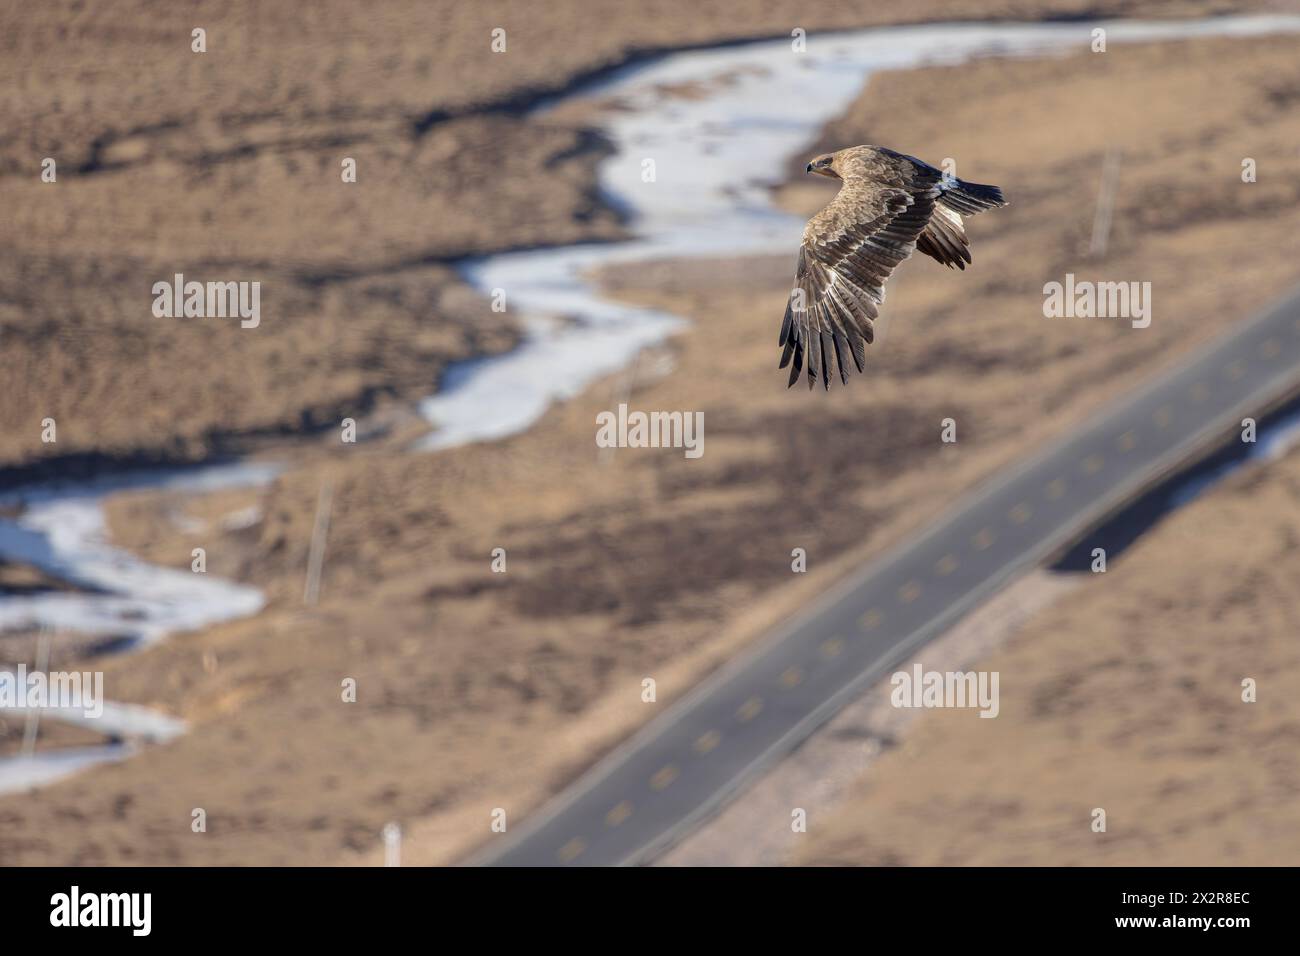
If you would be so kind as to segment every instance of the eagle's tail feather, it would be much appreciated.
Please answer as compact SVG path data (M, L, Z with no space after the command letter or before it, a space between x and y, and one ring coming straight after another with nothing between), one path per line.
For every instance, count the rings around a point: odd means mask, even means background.
M972 259L967 238L958 216L955 224L942 213L937 213L930 221L917 240L917 251L936 259L940 263L963 270Z
M953 178L949 183L941 186L941 194L939 202L959 213L968 215L1007 205L1000 187L993 185L976 183Z

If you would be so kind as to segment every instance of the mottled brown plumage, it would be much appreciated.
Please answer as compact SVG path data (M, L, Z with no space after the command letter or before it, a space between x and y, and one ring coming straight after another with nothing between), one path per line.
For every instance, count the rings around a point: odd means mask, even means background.
M843 383L847 385L846 351L859 373L864 370L865 346L874 340L874 323L884 299L884 284L896 266L918 249L942 263L962 269L972 261L961 216L1006 204L998 187L962 181L914 158L882 147L859 146L818 157L807 165L807 171L844 181L836 197L806 225L797 261L796 279L784 317L779 344L784 348L780 368L793 362L789 382L792 387L805 365L810 389L819 376L829 390L833 357Z

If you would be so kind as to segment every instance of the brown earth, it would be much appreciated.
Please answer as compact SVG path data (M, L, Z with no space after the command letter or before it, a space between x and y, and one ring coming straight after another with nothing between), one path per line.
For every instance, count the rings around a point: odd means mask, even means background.
M915 259L891 281L887 325L867 376L829 394L785 391L774 344L791 258L644 267L608 276L619 296L670 307L694 323L667 348L670 372L653 356L552 411L527 435L429 456L405 453L412 423L377 441L342 447L331 432L294 450L294 467L265 492L235 492L184 507L212 522L204 533L182 534L164 517L172 504L153 494L118 495L109 510L116 539L151 559L184 568L195 545L208 549L210 571L264 586L271 605L257 618L174 639L141 655L102 661L110 695L185 715L194 729L179 741L26 796L0 797L3 860L24 863L322 863L377 860L379 828L391 819L407 825L406 862L448 862L487 838L490 810L505 806L514 822L650 713L639 699L641 678L656 676L661 706L683 694L703 673L856 564L914 531L964 490L1283 292L1295 275L1289 252L1300 163L1293 145L1290 91L1300 87L1300 39L1205 41L1039 61L995 61L880 76L819 145L873 141L959 162L960 175L1007 186L1013 206L972 222L976 266L961 275ZM1154 282L1156 315L1151 328L1041 317L1041 285L1066 273ZM707 453L693 462L676 450L621 450L603 457L593 443L595 415L623 399L636 408L703 410ZM1113 146L1125 155L1109 257L1083 260L1102 157ZM303 573L317 495L328 477L334 500L321 605L302 610ZM215 518L258 501L264 518L247 530L223 531ZM810 213L829 193L801 183L781 195L787 206ZM940 445L940 420L958 419L959 444ZM808 550L810 574L791 575L791 548ZM1260 182L1240 182L1242 156L1259 159ZM190 810L208 810L209 833L190 833ZM358 702L341 703L340 682L358 680ZM492 574L490 553L506 548L508 572Z
M1085 584L1018 630L1004 648L964 669L999 671L1001 710L996 720L979 719L970 711L927 711L920 716L899 747L881 756L837 812L810 825L808 839L792 859L796 864L1006 865L1291 866L1300 858L1300 767L1295 758L1300 739L1300 702L1291 690L1300 679L1300 655L1294 637L1300 625L1300 455L1294 451L1274 464L1243 469L1154 529L1101 574L1083 576ZM1244 679L1257 682L1257 702L1242 702ZM1091 830L1095 807L1106 810L1106 832Z
M0 249L0 375L11 399L0 406L0 463L17 464L87 455L191 460L248 446L250 439L290 435L431 391L448 361L507 348L516 340L509 320L463 292L447 263L458 256L504 248L618 236L620 225L591 189L590 170L604 146L588 132L517 115L539 98L654 49L881 23L974 17L1034 17L1095 12L1176 16L1253 9L1256 4L1223 0L1118 0L1100 5L1072 0L915 0L893 4L827 3L812 10L793 0L757 0L740 15L734 5L661 0L628 7L614 0L574 3L343 2L155 4L144 0L110 5L61 0L0 14L7 96L0 104ZM238 330L231 321L153 317L151 286L178 273L201 280L262 282L264 321L256 330ZM345 185L340 175L344 157L357 160L357 182ZM45 418L58 422L58 443L40 441ZM191 30L206 30L207 53L192 52ZM58 164L55 184L39 179L46 156ZM505 53L491 52L492 30L506 29Z

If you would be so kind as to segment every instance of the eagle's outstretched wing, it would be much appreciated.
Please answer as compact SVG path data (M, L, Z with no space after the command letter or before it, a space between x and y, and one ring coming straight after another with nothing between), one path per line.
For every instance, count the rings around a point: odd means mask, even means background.
M915 251L918 237L929 223L941 190L942 174L935 168L909 161L909 157L876 154L868 175L845 182L835 199L807 223L798 256L795 283L784 317L779 344L784 347L780 368L793 362L789 382L792 387L805 365L810 389L819 376L829 391L832 359L838 364L842 382L847 383L846 349L859 373L864 369L865 345L874 340L873 324L884 298L884 284L897 265Z

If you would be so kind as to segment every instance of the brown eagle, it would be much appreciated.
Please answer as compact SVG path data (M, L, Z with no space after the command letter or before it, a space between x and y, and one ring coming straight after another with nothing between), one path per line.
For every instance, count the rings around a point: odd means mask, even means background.
M784 349L779 368L793 362L788 385L793 386L805 365L810 389L819 377L829 391L833 356L844 384L848 384L847 351L859 373L864 369L865 345L874 340L873 324L884 298L884 283L896 267L917 249L946 265L963 269L972 261L962 217L1007 204L999 187L963 181L911 156L882 147L862 145L819 156L806 166L807 172L842 180L842 186L833 200L806 224L798 256L795 285L785 312L779 343Z

